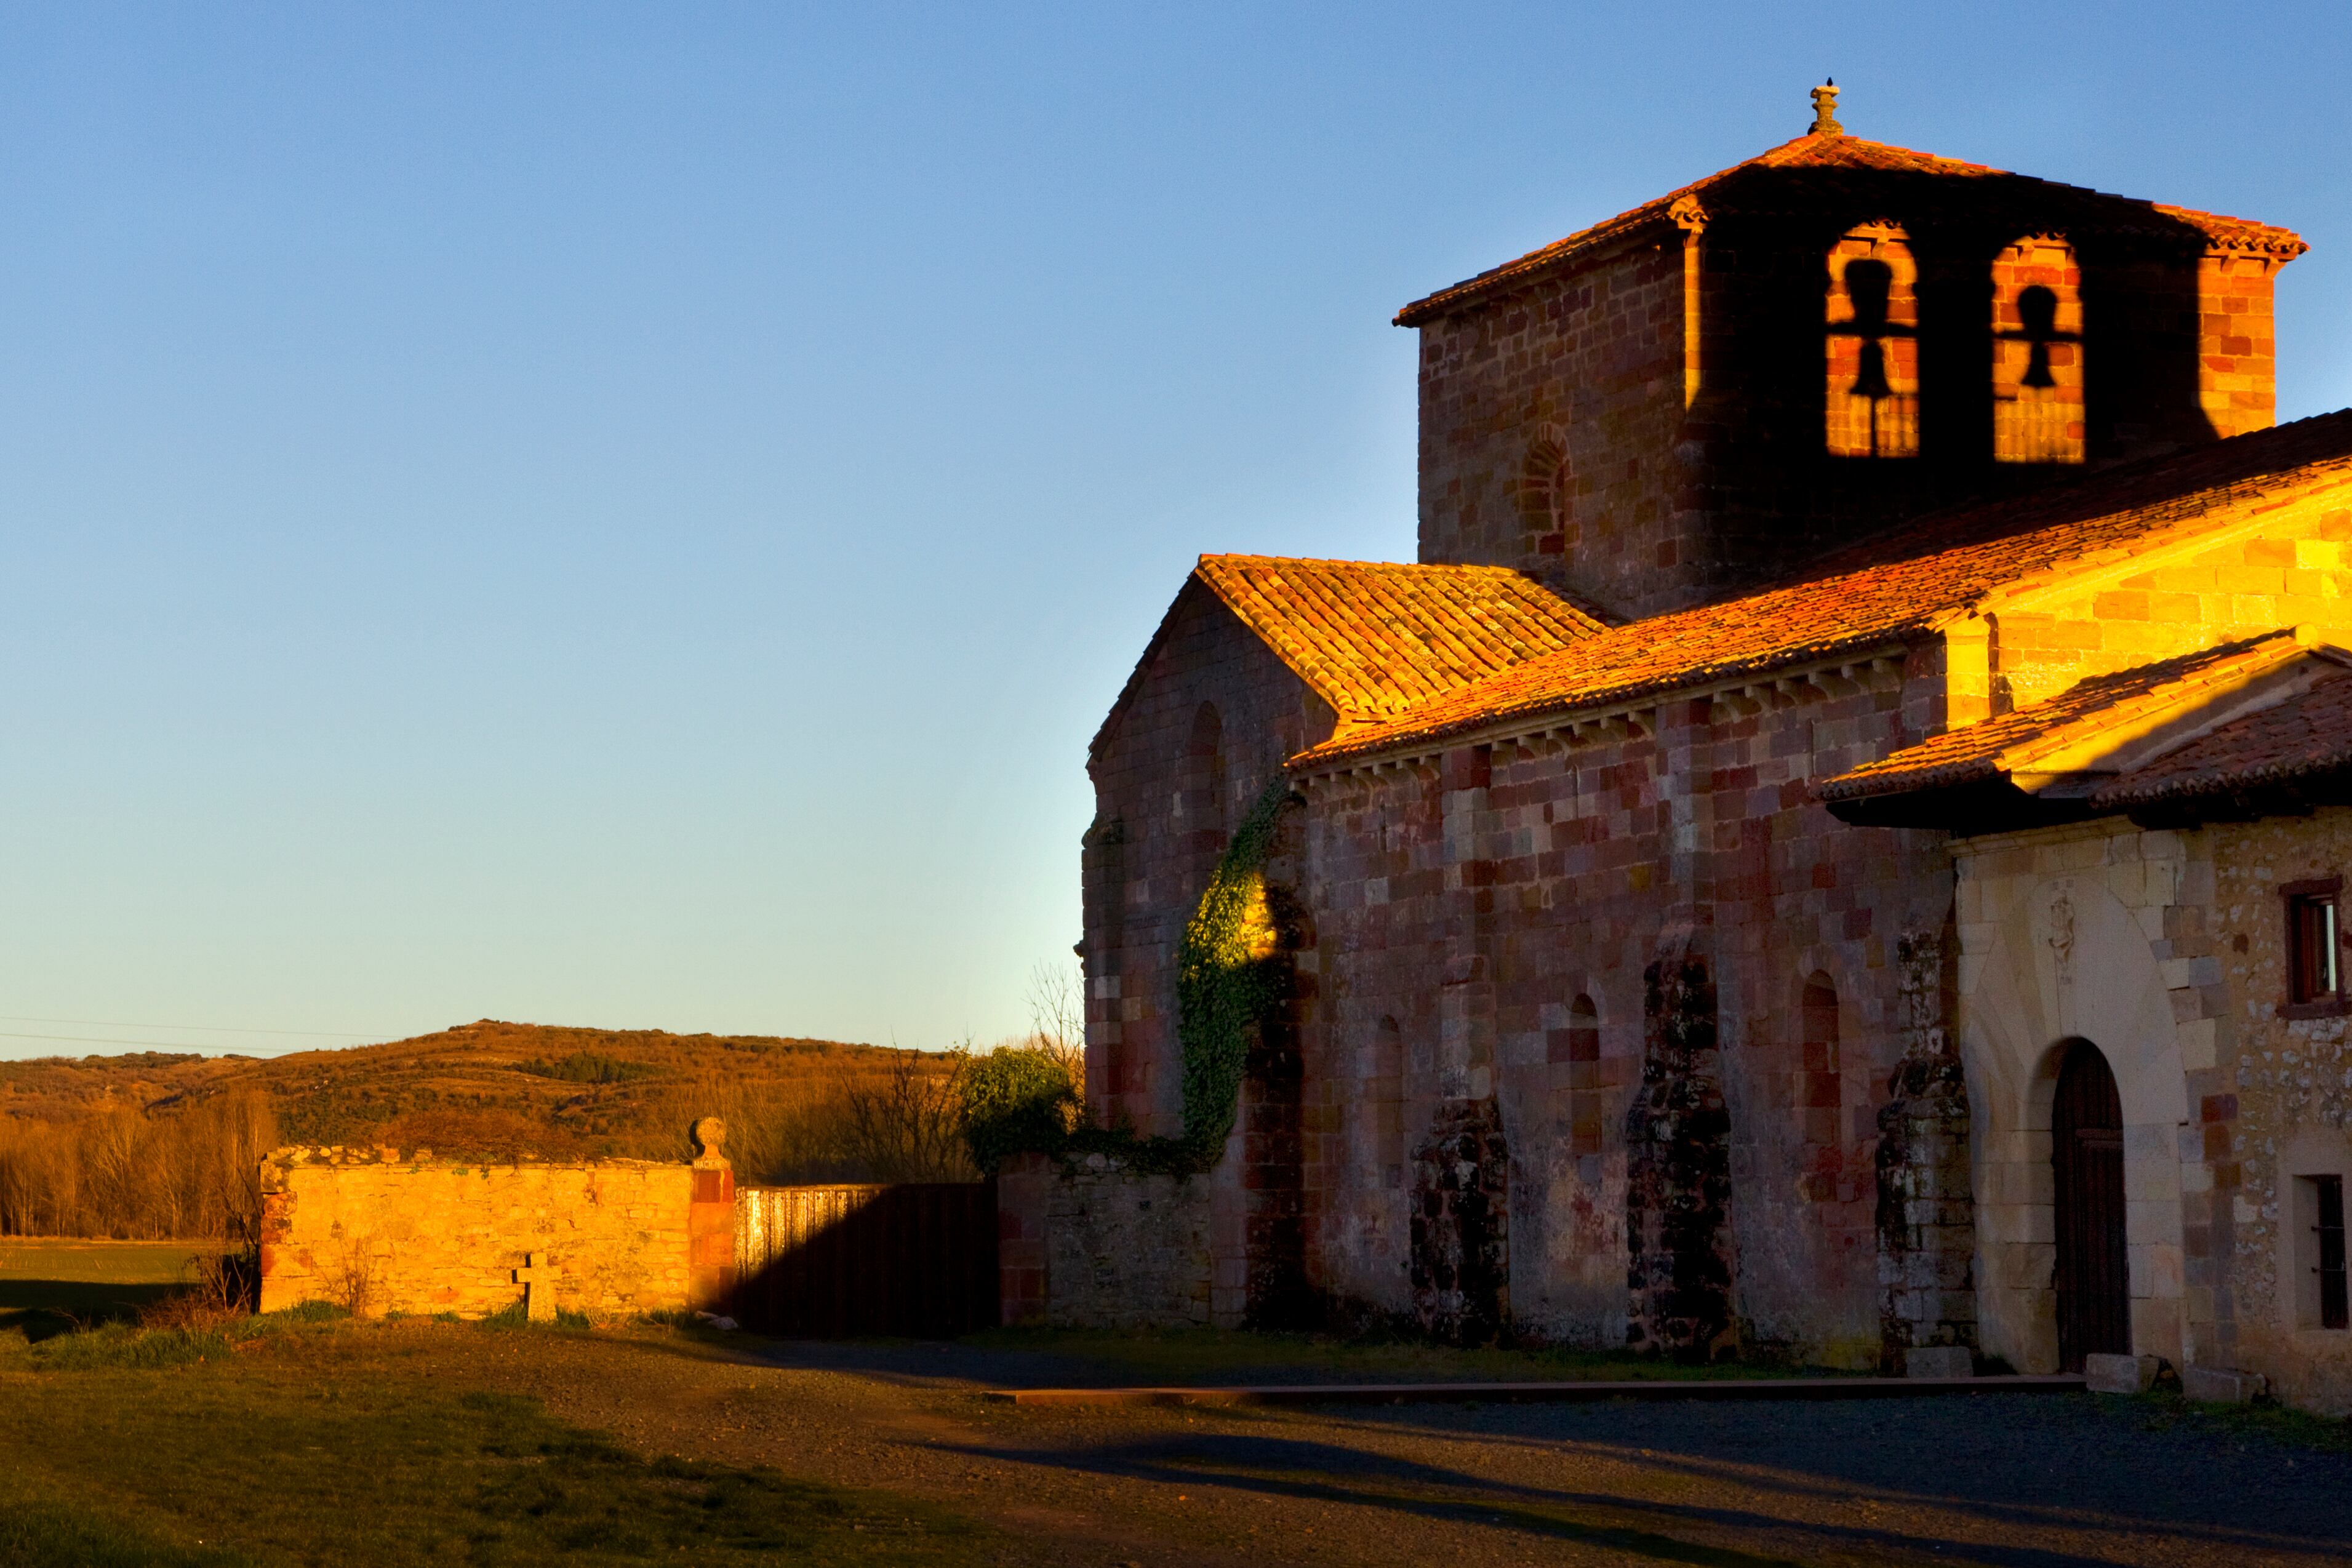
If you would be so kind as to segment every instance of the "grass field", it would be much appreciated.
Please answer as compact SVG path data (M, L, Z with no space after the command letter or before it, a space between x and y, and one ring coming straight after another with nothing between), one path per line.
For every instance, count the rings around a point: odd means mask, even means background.
M166 1285L182 1281L188 1260L219 1249L217 1241L128 1242L82 1239L0 1237L0 1282L51 1280L95 1284Z
M302 1563L330 1568L462 1563L490 1568L557 1559L583 1565L691 1558L700 1563L961 1564L1009 1561L1000 1540L926 1502L791 1479L767 1468L644 1457L547 1415L535 1399L478 1386L483 1358L549 1332L427 1323L361 1326L315 1312L237 1321L220 1331L157 1333L122 1324L38 1341L1 1330L0 1559L17 1568L139 1563L204 1568Z
M75 1326L131 1318L187 1283L192 1260L219 1250L216 1242L123 1242L69 1239L0 1237L0 1335L12 1331L35 1340Z

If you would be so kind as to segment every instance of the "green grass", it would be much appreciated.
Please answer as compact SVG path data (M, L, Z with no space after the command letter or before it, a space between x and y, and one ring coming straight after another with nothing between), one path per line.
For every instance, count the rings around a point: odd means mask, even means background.
M16 1568L245 1568L250 1558L200 1545L191 1549L174 1546L97 1512L40 1504L13 1504L0 1500L0 1560Z
M983 1331L964 1342L977 1346L1059 1353L1120 1369L1139 1384L1185 1385L1233 1381L1267 1382L1290 1373L1302 1381L1416 1382L1482 1382L1780 1377L1842 1374L1826 1368L1799 1366L1764 1358L1698 1367L1623 1352L1555 1349L1455 1349L1403 1339L1344 1339L1330 1335L1190 1328L1131 1331L1013 1329Z
M215 1334L203 1361L183 1353L201 1334L143 1332L119 1325L33 1345L0 1333L0 1559L12 1565L154 1563L178 1568L314 1564L326 1568L638 1563L652 1560L719 1565L963 1564L1004 1560L1005 1543L924 1502L797 1481L767 1469L644 1457L549 1415L535 1400L464 1386L489 1347L475 1334L419 1323L387 1327L278 1313L253 1331Z
M2284 1447L2352 1454L2352 1418L2329 1418L2267 1402L2244 1405L2192 1404L2176 1393L2158 1392L2129 1397L2100 1396L2100 1404L2137 1411L2146 1430L2168 1431L2181 1427L2200 1436L2237 1438L2252 1437Z
M0 1237L0 1282L65 1281L101 1284L168 1285L183 1279L191 1258L220 1250L218 1242L122 1242L79 1239L25 1238Z

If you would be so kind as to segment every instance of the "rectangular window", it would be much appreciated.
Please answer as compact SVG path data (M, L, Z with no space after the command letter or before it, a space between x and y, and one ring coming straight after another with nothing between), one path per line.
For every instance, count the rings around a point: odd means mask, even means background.
M2286 1237L2295 1256L2284 1261L2294 1295L2294 1322L2302 1329L2345 1330L2347 1326L2347 1285L2343 1173L2296 1176L2292 1183L2292 1222Z
M2317 1225L2314 1226L2318 1289L2319 1327L2342 1331L2347 1324L2347 1257L2342 1176L2333 1175L2314 1178Z
M2340 878L2323 881L2288 884L2283 890L2286 898L2288 1005L2293 1007L2332 1006L2341 1002L2338 914Z

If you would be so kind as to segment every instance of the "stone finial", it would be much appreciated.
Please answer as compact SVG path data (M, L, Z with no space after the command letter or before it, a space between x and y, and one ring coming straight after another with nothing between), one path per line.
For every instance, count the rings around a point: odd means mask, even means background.
M716 1117L702 1117L693 1123L690 1132L697 1152L696 1164L699 1166L723 1166L728 1163L723 1149L727 1130L724 1121Z
M1815 117L1810 133L1815 135L1843 135L1843 126L1834 116L1838 91L1832 79L1828 79L1822 86L1811 89L1811 96L1814 108Z

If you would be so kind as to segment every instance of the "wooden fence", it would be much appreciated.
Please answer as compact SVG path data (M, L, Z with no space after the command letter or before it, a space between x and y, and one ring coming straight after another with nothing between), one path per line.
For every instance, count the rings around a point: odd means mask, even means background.
M734 1314L747 1330L782 1336L817 1338L864 1336L951 1337L998 1324L1000 1309L994 1184L908 1184L740 1189L737 1194Z

